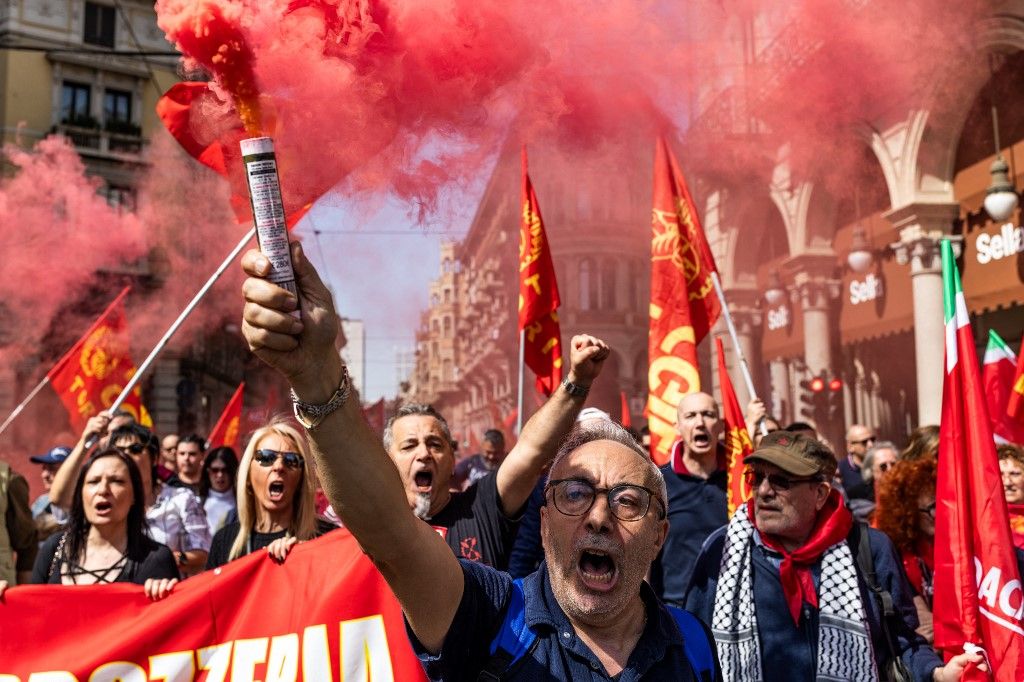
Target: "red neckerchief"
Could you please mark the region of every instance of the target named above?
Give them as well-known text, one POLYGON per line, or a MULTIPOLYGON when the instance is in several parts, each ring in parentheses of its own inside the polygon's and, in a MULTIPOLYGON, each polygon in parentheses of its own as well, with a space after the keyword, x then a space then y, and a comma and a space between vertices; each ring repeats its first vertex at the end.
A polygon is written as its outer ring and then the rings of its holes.
POLYGON ((1016 547, 1024 549, 1024 504, 1018 503, 1008 503, 1008 507, 1010 527, 1013 542, 1016 547))
MULTIPOLYGON (((841 494, 833 488, 818 516, 811 534, 805 544, 791 553, 766 534, 760 533, 764 545, 783 555, 780 571, 780 577, 788 607, 794 622, 798 627, 803 601, 818 608, 818 598, 813 579, 811 568, 821 557, 828 548, 846 539, 853 524, 853 517, 843 502, 841 494)), ((748 516, 756 527, 753 497, 748 502, 748 516)))
POLYGON ((922 562, 934 573, 934 554, 933 543, 922 538, 917 544, 915 552, 905 551, 901 552, 901 557, 908 579, 918 595, 924 595, 924 576, 921 567, 922 562))
MULTIPOLYGON (((682 441, 676 441, 674 444, 670 454, 671 465, 674 472, 678 475, 692 475, 684 463, 683 458, 683 445, 682 441)), ((727 466, 726 457, 723 446, 719 442, 716 446, 716 470, 725 470, 727 466)))

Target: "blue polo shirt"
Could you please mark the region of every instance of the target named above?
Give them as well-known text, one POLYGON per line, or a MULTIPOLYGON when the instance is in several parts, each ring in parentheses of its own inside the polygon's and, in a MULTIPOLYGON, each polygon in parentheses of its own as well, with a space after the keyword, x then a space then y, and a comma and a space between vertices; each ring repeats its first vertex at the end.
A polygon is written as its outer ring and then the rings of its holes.
MULTIPOLYGON (((552 594, 545 562, 539 569, 524 580, 526 623, 537 634, 537 642, 531 653, 513 667, 511 676, 502 679, 525 681, 544 680, 585 681, 689 681, 695 679, 684 651, 682 636, 671 616, 646 583, 641 584, 641 593, 647 612, 646 626, 624 669, 614 678, 608 675, 597 657, 579 637, 552 594)), ((480 564, 460 560, 465 579, 463 596, 439 655, 433 655, 425 650, 410 629, 408 635, 429 679, 446 681, 475 680, 488 660, 490 645, 502 624, 512 588, 512 579, 508 574, 480 564)), ((715 681, 722 678, 716 662, 715 681)), ((714 648, 710 633, 705 626, 705 633, 714 648)))
POLYGON ((668 495, 668 507, 669 532, 661 552, 652 567, 651 581, 656 593, 666 602, 681 606, 700 550, 705 541, 713 532, 727 523, 727 474, 724 464, 724 456, 720 449, 719 468, 706 479, 689 473, 682 461, 680 442, 674 446, 669 463, 660 468, 665 481, 668 495))

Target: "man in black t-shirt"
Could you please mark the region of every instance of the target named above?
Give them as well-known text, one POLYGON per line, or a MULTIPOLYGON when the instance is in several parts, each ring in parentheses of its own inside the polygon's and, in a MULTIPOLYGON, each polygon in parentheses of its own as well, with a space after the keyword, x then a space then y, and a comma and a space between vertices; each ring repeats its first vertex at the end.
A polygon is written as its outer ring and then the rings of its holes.
POLYGON ((544 469, 556 453, 558 444, 570 430, 585 400, 590 385, 598 375, 609 350, 605 343, 588 335, 577 335, 570 342, 570 369, 565 381, 525 425, 517 443, 497 469, 464 492, 450 492, 450 486, 455 460, 449 427, 443 416, 429 405, 409 404, 402 407, 384 426, 384 446, 400 473, 408 501, 415 514, 436 529, 458 557, 480 562, 502 569, 506 568, 514 537, 515 523, 544 469))

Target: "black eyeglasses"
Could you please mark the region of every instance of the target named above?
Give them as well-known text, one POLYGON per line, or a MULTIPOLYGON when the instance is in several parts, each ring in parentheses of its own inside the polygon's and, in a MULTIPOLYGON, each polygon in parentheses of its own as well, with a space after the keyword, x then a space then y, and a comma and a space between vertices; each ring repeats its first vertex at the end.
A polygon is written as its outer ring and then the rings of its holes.
POLYGON ((884 462, 879 464, 879 468, 880 472, 887 472, 891 468, 895 466, 895 462, 884 462))
POLYGON ((135 443, 125 446, 113 446, 123 454, 128 455, 139 455, 146 449, 144 445, 140 443, 135 443))
POLYGON ((824 480, 822 476, 818 475, 807 477, 790 477, 776 473, 768 474, 762 471, 749 469, 744 472, 744 477, 746 485, 752 490, 760 487, 761 483, 767 480, 769 485, 773 490, 780 491, 785 491, 789 490, 796 485, 802 483, 818 483, 824 480))
POLYGON ((935 518, 936 510, 936 502, 933 502, 928 505, 924 507, 919 508, 919 512, 933 519, 935 518))
POLYGON ((853 440, 849 441, 851 445, 860 445, 865 446, 869 444, 873 443, 877 441, 877 436, 870 436, 860 440, 853 440))
POLYGON ((302 456, 295 452, 282 452, 271 449, 257 449, 254 454, 254 460, 263 467, 271 467, 280 456, 285 466, 290 469, 301 469, 304 461, 302 456))
POLYGON ((652 498, 662 507, 658 519, 664 519, 666 514, 664 503, 654 495, 653 491, 641 486, 629 484, 618 485, 611 488, 597 488, 588 481, 581 479, 561 479, 549 481, 545 490, 551 490, 555 509, 568 516, 582 516, 591 509, 598 493, 605 493, 610 512, 619 520, 628 522, 641 520, 648 512, 652 498))

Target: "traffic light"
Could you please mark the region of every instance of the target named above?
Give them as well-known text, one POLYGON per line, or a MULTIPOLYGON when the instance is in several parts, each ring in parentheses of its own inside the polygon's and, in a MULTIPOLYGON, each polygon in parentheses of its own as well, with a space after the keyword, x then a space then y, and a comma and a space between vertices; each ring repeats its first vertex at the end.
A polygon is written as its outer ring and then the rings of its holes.
POLYGON ((833 377, 828 383, 827 402, 827 423, 832 424, 843 419, 843 383, 841 379, 837 377, 833 377))
POLYGON ((801 417, 815 425, 819 424, 826 415, 828 398, 825 374, 821 374, 803 379, 799 383, 800 391, 801 417))

